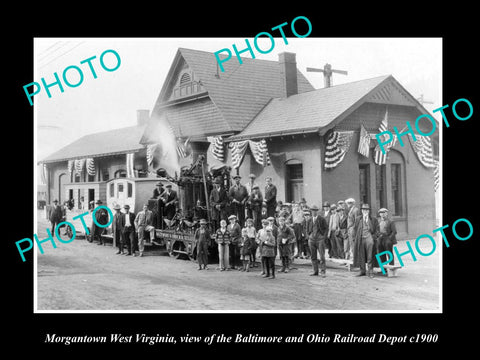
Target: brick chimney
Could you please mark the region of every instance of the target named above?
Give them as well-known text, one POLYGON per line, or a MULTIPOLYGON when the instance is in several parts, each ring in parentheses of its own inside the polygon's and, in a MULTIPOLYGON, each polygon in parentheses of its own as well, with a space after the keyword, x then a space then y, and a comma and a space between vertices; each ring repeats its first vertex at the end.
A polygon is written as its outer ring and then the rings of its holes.
POLYGON ((281 78, 282 90, 282 96, 287 97, 294 95, 298 93, 297 76, 296 57, 296 53, 284 52, 279 54, 280 74, 281 78))
POLYGON ((137 110, 137 126, 141 126, 147 124, 147 123, 149 119, 149 110, 141 109, 139 110, 137 110))

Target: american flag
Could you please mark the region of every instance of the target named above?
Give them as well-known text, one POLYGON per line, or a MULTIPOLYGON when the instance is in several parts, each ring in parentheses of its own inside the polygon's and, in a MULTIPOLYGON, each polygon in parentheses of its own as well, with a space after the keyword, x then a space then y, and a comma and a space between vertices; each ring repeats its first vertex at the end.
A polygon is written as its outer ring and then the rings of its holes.
POLYGON ((243 140, 245 141, 232 142, 228 145, 231 150, 232 158, 232 168, 237 168, 240 166, 247 148, 249 144, 249 140, 243 140))
POLYGON ((325 169, 332 169, 336 167, 344 158, 349 149, 353 135, 354 131, 344 131, 340 132, 336 131, 332 131, 328 137, 327 140, 325 155, 325 169))
POLYGON ((222 137, 218 136, 214 137, 208 137, 207 139, 210 143, 210 150, 212 153, 214 158, 222 162, 224 161, 224 146, 222 137))
POLYGON ((92 158, 88 158, 86 159, 86 163, 87 171, 88 175, 93 176, 94 176, 96 172, 95 170, 95 166, 94 159, 92 158))
MULTIPOLYGON (((396 144, 397 138, 394 134, 392 141, 388 143, 383 145, 383 152, 380 145, 376 145, 375 149, 374 160, 377 165, 385 165, 386 163, 388 153, 391 148, 396 144)), ((384 132, 388 130, 388 109, 386 109, 385 115, 378 129, 379 133, 384 132)), ((385 135, 380 135, 382 142, 385 142, 388 138, 388 134, 383 134, 385 135)))
POLYGON ((257 142, 251 140, 249 141, 250 149, 257 163, 265 167, 265 166, 270 165, 270 158, 268 152, 267 144, 265 139, 263 139, 257 142))
POLYGON ((155 149, 156 151, 157 144, 148 144, 146 150, 146 155, 147 165, 151 165, 153 161, 154 155, 155 149))
POLYGON ((370 136, 363 125, 362 123, 361 125, 360 134, 358 152, 364 156, 369 158, 370 144, 370 136))
POLYGON ((127 177, 132 178, 130 177, 135 177, 134 168, 134 153, 127 153, 126 156, 126 163, 127 177))
POLYGON ((177 138, 176 145, 176 149, 177 153, 180 158, 185 158, 189 156, 191 152, 189 146, 189 144, 190 138, 187 138, 184 143, 181 138, 177 138))

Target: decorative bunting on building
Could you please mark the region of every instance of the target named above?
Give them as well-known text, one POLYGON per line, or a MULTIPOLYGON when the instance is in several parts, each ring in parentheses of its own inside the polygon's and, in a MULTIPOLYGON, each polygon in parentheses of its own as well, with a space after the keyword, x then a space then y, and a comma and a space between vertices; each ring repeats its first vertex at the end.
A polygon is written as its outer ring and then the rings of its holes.
POLYGON ((42 172, 40 173, 41 179, 41 184, 45 184, 44 185, 48 183, 47 181, 48 175, 47 171, 48 171, 47 167, 45 163, 43 163, 40 170, 42 172))
POLYGON ((147 145, 146 152, 146 158, 148 166, 152 165, 154 156, 155 149, 156 151, 157 144, 149 144, 151 145, 147 145))
POLYGON ((257 142, 251 140, 249 141, 250 149, 257 163, 263 166, 264 167, 270 165, 270 158, 268 152, 267 144, 265 139, 263 139, 257 142))
POLYGON ((210 143, 210 150, 212 153, 214 158, 222 162, 224 161, 224 146, 222 137, 218 136, 216 137, 207 137, 207 139, 210 143))
POLYGON ((413 140, 411 133, 408 133, 410 143, 413 149, 422 165, 428 168, 435 168, 435 163, 433 157, 433 151, 431 141, 429 136, 424 136, 415 134, 416 141, 413 140))
POLYGON ((82 172, 85 164, 85 159, 78 159, 76 160, 75 161, 75 170, 79 175, 82 172))
POLYGON ((86 159, 86 163, 87 171, 88 175, 93 176, 94 176, 96 172, 95 170, 95 166, 94 159, 92 158, 88 158, 86 159))
POLYGON ((232 142, 228 145, 231 150, 232 156, 232 168, 237 168, 240 166, 249 143, 248 139, 244 141, 232 142))
POLYGON ((134 166, 134 153, 127 153, 126 156, 126 165, 127 177, 131 178, 135 177, 134 166))
POLYGON ((332 169, 339 165, 344 158, 350 147, 353 137, 354 131, 332 131, 327 139, 325 154, 325 158, 324 162, 325 169, 332 169))
POLYGON ((434 190, 436 193, 439 187, 440 177, 440 168, 439 161, 435 160, 434 161, 435 165, 434 170, 434 190))
POLYGON ((370 148, 370 141, 371 139, 369 134, 366 130, 362 123, 361 125, 360 134, 358 152, 364 156, 369 158, 370 148))
POLYGON ((75 160, 68 160, 68 167, 67 165, 69 175, 71 176, 72 173, 74 168, 75 160))

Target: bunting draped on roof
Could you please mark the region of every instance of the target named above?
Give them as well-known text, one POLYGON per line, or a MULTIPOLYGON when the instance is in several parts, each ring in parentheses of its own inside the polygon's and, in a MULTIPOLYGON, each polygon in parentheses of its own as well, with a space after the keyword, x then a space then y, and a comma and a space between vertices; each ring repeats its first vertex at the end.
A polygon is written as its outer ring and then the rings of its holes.
POLYGON ((86 159, 86 163, 87 171, 88 175, 93 176, 95 175, 95 166, 94 159, 92 158, 88 158, 86 159))
POLYGON ((81 173, 84 167, 85 163, 85 159, 79 159, 75 160, 75 170, 77 173, 81 173))
POLYGON ((212 153, 214 158, 222 162, 224 161, 224 146, 222 137, 218 136, 219 137, 208 137, 207 139, 210 143, 210 150, 212 153))
POLYGON ((270 157, 268 151, 266 140, 262 139, 263 140, 257 141, 247 140, 235 142, 231 142, 229 145, 232 155, 232 167, 237 168, 239 167, 243 159, 245 153, 248 147, 249 147, 256 162, 265 167, 266 166, 270 165, 270 157))
POLYGON ((325 162, 325 169, 332 169, 339 165, 344 158, 350 147, 353 137, 354 131, 334 131, 330 133, 327 139, 324 164, 325 162))
POLYGON ((135 177, 134 166, 134 153, 127 153, 126 156, 126 165, 127 177, 135 177))
POLYGON ((75 162, 75 160, 68 160, 68 168, 67 166, 69 174, 70 175, 71 175, 73 171, 75 162))
POLYGON ((422 165, 428 168, 435 168, 435 162, 433 158, 433 151, 431 141, 429 136, 424 136, 415 134, 416 141, 413 140, 411 133, 408 134, 410 142, 413 149, 422 165))

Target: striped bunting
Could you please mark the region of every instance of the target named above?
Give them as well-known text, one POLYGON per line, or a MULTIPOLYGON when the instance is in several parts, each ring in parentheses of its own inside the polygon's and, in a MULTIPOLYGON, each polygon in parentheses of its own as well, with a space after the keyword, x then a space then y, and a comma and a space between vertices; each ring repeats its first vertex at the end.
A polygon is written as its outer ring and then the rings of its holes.
POLYGON ((231 150, 232 156, 232 168, 237 168, 240 166, 249 143, 248 139, 244 141, 232 142, 228 145, 231 150))
POLYGON ((416 141, 413 140, 411 133, 408 133, 410 143, 413 149, 422 165, 428 168, 435 168, 435 163, 433 157, 433 151, 431 141, 429 136, 424 136, 415 134, 416 141))
POLYGON ((440 168, 439 161, 435 160, 434 161, 435 165, 434 172, 434 190, 436 193, 439 187, 440 177, 440 168))
POLYGON ((250 149, 257 163, 263 166, 264 167, 270 165, 270 158, 268 152, 267 144, 265 139, 263 139, 257 142, 249 140, 250 149))
POLYGON ((94 176, 96 172, 95 170, 95 166, 94 159, 92 158, 88 158, 86 159, 86 163, 87 171, 88 175, 93 176, 94 176))
POLYGON ((75 160, 74 168, 75 166, 75 171, 80 174, 82 171, 84 167, 85 163, 85 159, 77 159, 78 160, 75 160))
POLYGON ((156 151, 157 144, 149 144, 151 145, 147 145, 146 152, 146 156, 147 164, 148 166, 152 165, 154 156, 155 149, 156 151))
POLYGON ((126 165, 127 177, 131 178, 135 177, 134 166, 134 153, 127 153, 126 156, 126 165))
POLYGON ((332 169, 336 167, 344 158, 350 147, 352 140, 354 132, 352 131, 334 131, 330 133, 327 139, 325 154, 325 169, 332 169))
POLYGON ((210 143, 210 150, 213 155, 214 158, 222 162, 224 161, 224 146, 222 137, 218 136, 216 137, 207 137, 207 139, 210 143))
POLYGON ((75 162, 75 160, 68 160, 68 167, 67 165, 68 169, 69 175, 71 175, 73 171, 75 162))

